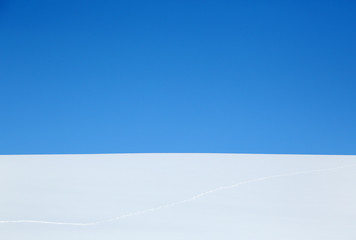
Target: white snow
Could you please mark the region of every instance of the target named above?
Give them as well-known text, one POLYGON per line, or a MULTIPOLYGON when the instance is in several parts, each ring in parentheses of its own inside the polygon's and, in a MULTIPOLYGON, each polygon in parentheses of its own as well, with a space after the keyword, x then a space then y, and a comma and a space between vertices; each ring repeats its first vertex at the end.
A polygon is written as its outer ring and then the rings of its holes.
POLYGON ((91 155, 0 155, 0 239, 9 240, 61 240, 162 239, 247 239, 251 240, 320 239, 356 240, 356 156, 305 155, 206 154, 95 154, 91 155))

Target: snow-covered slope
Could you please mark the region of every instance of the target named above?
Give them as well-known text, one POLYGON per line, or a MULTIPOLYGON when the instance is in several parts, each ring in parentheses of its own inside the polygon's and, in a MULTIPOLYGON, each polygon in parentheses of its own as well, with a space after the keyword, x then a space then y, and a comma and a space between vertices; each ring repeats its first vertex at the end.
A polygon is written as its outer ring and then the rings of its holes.
POLYGON ((356 156, 221 154, 101 154, 96 155, 42 155, 0 156, 0 239, 9 240, 64 240, 161 239, 201 239, 298 240, 326 239, 351 240, 356 239, 356 156))

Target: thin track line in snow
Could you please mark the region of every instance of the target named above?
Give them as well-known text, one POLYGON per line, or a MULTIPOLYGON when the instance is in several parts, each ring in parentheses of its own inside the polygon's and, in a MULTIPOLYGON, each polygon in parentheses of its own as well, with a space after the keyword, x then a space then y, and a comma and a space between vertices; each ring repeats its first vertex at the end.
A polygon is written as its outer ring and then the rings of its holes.
POLYGON ((265 181, 271 179, 301 175, 307 174, 335 170, 355 166, 356 164, 350 164, 352 165, 347 165, 329 168, 318 169, 312 170, 307 170, 290 173, 286 173, 269 176, 252 179, 243 181, 230 185, 221 186, 198 194, 186 199, 169 203, 155 207, 150 208, 134 212, 107 219, 91 222, 63 222, 53 221, 31 220, 0 220, 0 224, 28 223, 39 224, 65 225, 78 226, 90 226, 117 221, 128 218, 157 211, 164 209, 173 207, 194 201, 195 201, 205 196, 224 190, 236 188, 242 185, 259 182, 265 181))

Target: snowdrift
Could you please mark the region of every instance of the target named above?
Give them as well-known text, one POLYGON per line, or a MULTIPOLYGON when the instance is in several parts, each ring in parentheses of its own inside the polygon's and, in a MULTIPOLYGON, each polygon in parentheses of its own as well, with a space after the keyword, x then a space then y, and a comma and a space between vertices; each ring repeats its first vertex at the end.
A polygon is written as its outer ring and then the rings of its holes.
POLYGON ((13 240, 65 240, 158 239, 205 239, 294 240, 323 239, 356 240, 356 156, 301 155, 211 154, 94 154, 92 155, 16 155, 0 156, 0 239, 13 240))

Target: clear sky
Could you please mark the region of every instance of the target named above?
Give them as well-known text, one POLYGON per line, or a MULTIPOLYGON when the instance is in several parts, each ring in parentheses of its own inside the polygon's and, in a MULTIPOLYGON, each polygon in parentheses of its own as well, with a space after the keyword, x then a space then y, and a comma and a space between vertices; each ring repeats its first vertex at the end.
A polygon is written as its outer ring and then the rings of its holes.
POLYGON ((0 154, 72 153, 190 152, 334 154, 356 154, 356 2, 351 0, 295 1, 226 1, 222 0, 210 1, 154 1, 86 1, 72 0, 50 1, 1 0, 0 8, 0 154))

